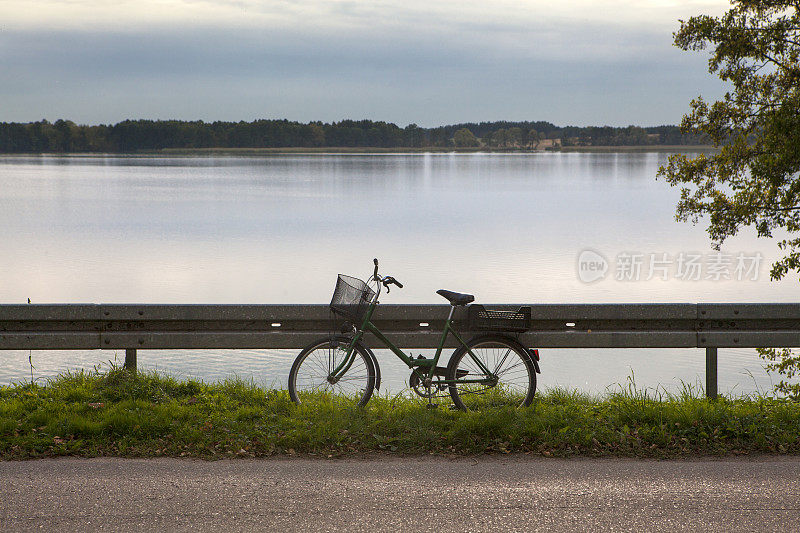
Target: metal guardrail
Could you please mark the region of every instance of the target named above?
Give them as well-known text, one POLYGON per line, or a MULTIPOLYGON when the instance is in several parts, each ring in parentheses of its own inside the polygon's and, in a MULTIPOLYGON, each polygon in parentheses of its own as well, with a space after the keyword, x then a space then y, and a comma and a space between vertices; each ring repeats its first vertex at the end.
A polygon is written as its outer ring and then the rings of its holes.
MULTIPOLYGON (((337 331, 337 322, 326 305, 171 305, 149 304, 96 304, 14 305, 2 304, 0 308, 0 350, 65 350, 126 349, 126 366, 136 368, 136 349, 203 349, 300 348, 320 337, 337 331)), ((744 304, 531 304, 531 329, 519 336, 524 345, 540 348, 706 348, 706 393, 713 398, 717 393, 717 349, 724 347, 800 347, 800 304, 749 303, 744 304)), ((436 346, 450 305, 401 305, 383 304, 376 312, 373 322, 399 346, 410 348, 430 348, 436 346)), ((461 307, 454 316, 458 331, 468 332, 466 308, 461 307)), ((485 305, 489 309, 516 310, 520 305, 485 305)), ((366 338, 367 344, 377 347, 371 338, 366 338)))

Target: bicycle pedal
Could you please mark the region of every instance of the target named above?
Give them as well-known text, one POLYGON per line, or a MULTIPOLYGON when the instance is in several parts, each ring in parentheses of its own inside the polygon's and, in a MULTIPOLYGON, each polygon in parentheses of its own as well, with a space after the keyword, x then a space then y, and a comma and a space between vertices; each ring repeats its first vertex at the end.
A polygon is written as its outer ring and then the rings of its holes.
POLYGON ((429 403, 430 404, 426 404, 426 408, 431 409, 437 409, 439 406, 439 404, 435 404, 429 403))

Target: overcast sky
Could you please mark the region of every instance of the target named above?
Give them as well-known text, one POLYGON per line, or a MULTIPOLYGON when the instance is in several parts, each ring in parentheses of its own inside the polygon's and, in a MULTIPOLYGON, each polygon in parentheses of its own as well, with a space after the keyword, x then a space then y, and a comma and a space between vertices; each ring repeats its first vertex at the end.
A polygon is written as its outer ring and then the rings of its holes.
POLYGON ((365 118, 425 126, 474 121, 511 120, 547 120, 559 125, 653 125, 679 122, 691 99, 701 94, 715 99, 725 88, 707 70, 706 54, 680 51, 671 44, 679 20, 700 13, 719 15, 729 6, 726 1, 608 0, 487 1, 415 0, 341 1, 177 0, 0 0, 0 122, 66 118, 82 123, 112 123, 128 118, 227 120, 279 118, 302 121, 365 118))

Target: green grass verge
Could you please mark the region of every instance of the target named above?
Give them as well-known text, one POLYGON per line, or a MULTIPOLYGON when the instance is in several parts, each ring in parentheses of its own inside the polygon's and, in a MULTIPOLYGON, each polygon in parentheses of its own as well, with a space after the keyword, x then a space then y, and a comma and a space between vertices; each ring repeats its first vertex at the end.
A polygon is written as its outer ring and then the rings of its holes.
POLYGON ((141 457, 154 456, 184 456, 212 458, 283 455, 311 455, 336 456, 375 452, 452 455, 525 452, 547 456, 613 456, 664 457, 758 453, 800 454, 800 405, 791 401, 761 397, 704 399, 688 388, 679 396, 641 391, 630 385, 599 399, 575 392, 554 390, 538 395, 531 408, 464 413, 443 408, 429 410, 421 401, 403 396, 374 396, 366 408, 356 408, 343 399, 321 396, 300 406, 292 404, 285 390, 267 390, 239 380, 208 384, 194 381, 182 381, 151 373, 134 374, 114 369, 107 372, 80 372, 66 374, 40 385, 20 384, 0 387, 0 459, 17 459, 68 455, 141 457))

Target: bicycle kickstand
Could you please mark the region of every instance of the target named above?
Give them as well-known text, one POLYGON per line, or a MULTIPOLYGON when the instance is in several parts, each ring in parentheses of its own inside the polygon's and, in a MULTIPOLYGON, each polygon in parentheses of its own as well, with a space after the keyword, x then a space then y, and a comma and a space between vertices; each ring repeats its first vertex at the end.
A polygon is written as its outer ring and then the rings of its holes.
POLYGON ((436 404, 432 403, 433 393, 431 390, 432 387, 426 387, 427 391, 428 400, 428 404, 425 406, 429 409, 434 409, 438 408, 438 404, 436 404))

